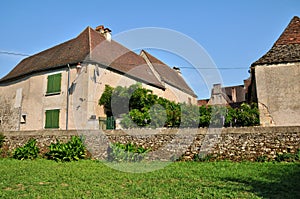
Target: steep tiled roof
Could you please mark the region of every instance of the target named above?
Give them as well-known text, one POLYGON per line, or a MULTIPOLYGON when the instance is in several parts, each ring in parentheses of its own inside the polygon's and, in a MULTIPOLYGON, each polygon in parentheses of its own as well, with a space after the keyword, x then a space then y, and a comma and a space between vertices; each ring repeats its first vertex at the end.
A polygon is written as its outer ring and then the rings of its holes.
POLYGON ((273 64, 286 63, 300 62, 300 21, 299 17, 295 16, 290 22, 286 29, 283 32, 276 42, 274 44, 272 48, 263 56, 258 60, 252 64, 252 66, 273 64))
POLYGON ((101 65, 113 70, 161 88, 165 88, 155 76, 143 58, 113 40, 111 42, 107 41, 105 37, 98 32, 88 26, 84 31, 75 38, 34 55, 22 60, 13 70, 0 80, 0 82, 7 82, 43 71, 54 70, 60 68, 66 68, 67 64, 75 64, 79 62, 90 61, 102 64, 101 65))
POLYGON ((89 44, 88 29, 85 29, 79 36, 74 39, 68 41, 36 54, 27 58, 23 59, 17 66, 4 77, 0 81, 0 82, 12 80, 34 73, 48 70, 52 70, 64 66, 64 67, 68 64, 79 62, 85 59, 89 52, 89 44))
POLYGON ((151 63, 155 70, 159 75, 162 81, 163 81, 173 86, 178 89, 183 91, 195 97, 197 97, 193 90, 190 88, 181 75, 178 74, 178 72, 168 66, 160 60, 153 56, 149 53, 144 50, 140 53, 144 53, 147 57, 148 59, 151 63))

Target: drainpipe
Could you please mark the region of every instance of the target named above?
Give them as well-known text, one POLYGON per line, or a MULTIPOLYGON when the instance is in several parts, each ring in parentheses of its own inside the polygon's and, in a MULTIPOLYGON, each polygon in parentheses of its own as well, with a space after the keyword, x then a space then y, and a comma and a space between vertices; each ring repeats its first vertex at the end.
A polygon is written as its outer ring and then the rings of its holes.
POLYGON ((69 114, 69 102, 70 86, 70 66, 68 63, 68 73, 67 88, 67 100, 66 115, 66 130, 68 130, 68 122, 69 118, 68 120, 69 114))
POLYGON ((18 127, 18 131, 20 131, 21 120, 22 114, 22 109, 20 105, 19 110, 19 118, 18 127))

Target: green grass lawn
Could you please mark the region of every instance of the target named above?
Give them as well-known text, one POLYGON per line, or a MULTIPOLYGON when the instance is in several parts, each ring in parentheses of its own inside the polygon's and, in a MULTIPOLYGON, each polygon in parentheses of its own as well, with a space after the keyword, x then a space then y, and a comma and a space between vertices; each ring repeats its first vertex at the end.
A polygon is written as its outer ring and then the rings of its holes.
MULTIPOLYGON (((244 162, 240 163, 226 162, 178 162, 170 164, 162 169, 146 173, 128 173, 115 170, 103 163, 90 160, 85 160, 77 162, 63 163, 58 163, 53 161, 41 159, 30 161, 21 161, 10 159, 0 159, 0 198, 300 198, 299 184, 300 182, 300 163, 258 163, 244 162)), ((134 167, 134 163, 123 165, 134 167)))

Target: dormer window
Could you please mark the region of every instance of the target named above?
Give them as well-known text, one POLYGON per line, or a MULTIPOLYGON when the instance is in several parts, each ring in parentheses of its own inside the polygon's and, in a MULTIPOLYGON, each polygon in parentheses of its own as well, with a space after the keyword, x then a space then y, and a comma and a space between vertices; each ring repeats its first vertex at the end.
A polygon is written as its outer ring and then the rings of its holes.
POLYGON ((56 74, 50 75, 49 75, 47 79, 47 89, 46 94, 49 95, 56 94, 60 94, 61 90, 61 73, 56 74))

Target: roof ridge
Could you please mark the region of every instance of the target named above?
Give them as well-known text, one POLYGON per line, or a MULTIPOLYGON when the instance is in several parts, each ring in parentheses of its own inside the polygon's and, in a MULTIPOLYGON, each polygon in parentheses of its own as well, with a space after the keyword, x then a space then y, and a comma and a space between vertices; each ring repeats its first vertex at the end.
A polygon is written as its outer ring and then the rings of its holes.
POLYGON ((166 64, 162 61, 154 56, 145 50, 143 48, 141 52, 145 52, 143 53, 147 54, 145 55, 149 57, 149 55, 151 59, 152 58, 159 62, 159 63, 163 65, 168 66, 167 64, 166 64))
POLYGON ((89 57, 91 52, 92 50, 92 48, 91 41, 92 43, 91 38, 91 28, 92 27, 88 26, 88 36, 89 44, 88 42, 89 48, 89 57))
POLYGON ((149 67, 150 68, 154 75, 163 86, 164 86, 164 84, 162 80, 162 78, 157 71, 153 66, 151 62, 148 57, 149 54, 145 51, 142 49, 140 53, 140 56, 144 59, 146 63, 149 67))
POLYGON ((196 94, 194 92, 186 82, 182 76, 177 73, 179 72, 177 72, 169 66, 154 56, 147 52, 148 51, 143 50, 144 53, 148 56, 149 60, 153 66, 153 67, 158 73, 163 81, 168 84, 171 85, 176 88, 185 92, 187 92, 192 95, 196 96, 196 94))

